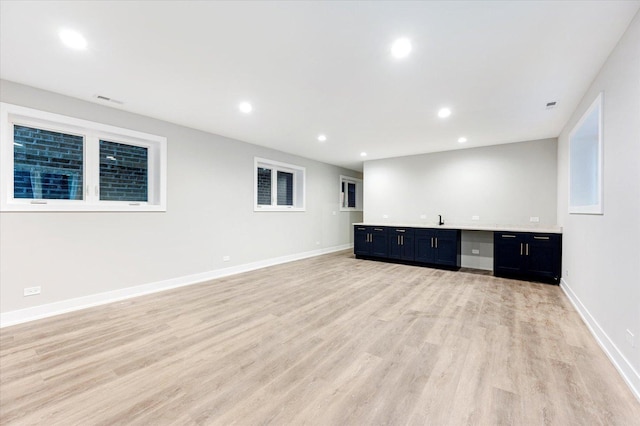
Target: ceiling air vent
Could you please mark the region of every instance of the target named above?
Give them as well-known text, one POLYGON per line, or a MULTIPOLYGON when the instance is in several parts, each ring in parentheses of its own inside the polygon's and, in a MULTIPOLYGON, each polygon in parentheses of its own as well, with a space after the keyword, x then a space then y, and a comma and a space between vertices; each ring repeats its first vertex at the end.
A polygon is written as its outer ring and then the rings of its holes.
POLYGON ((553 102, 548 102, 546 105, 546 109, 552 109, 556 107, 557 103, 556 101, 551 101, 553 102))
POLYGON ((114 103, 120 105, 121 105, 124 103, 121 101, 110 98, 106 96, 100 95, 95 95, 95 98, 99 100, 114 103))

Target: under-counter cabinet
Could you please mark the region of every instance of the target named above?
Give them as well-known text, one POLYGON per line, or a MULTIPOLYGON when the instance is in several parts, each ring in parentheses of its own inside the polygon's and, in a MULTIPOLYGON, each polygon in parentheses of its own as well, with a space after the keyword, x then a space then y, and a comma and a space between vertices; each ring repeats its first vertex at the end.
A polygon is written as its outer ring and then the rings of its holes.
POLYGON ((354 252, 357 257, 364 258, 376 258, 380 260, 399 261, 417 265, 436 266, 452 269, 460 269, 461 247, 461 230, 447 230, 424 228, 398 227, 379 227, 354 225, 354 252))
POLYGON ((497 276, 526 279, 548 282, 558 284, 561 276, 561 246, 562 240, 560 234, 508 232, 494 232, 494 275, 497 276))
POLYGON ((387 230, 387 235, 389 247, 388 258, 409 261, 414 261, 414 229, 410 228, 401 228, 389 227, 387 230))
POLYGON ((388 257, 387 234, 385 227, 359 226, 355 226, 354 235, 354 252, 356 255, 365 256, 388 257))
POLYGON ((415 261, 417 262, 430 264, 454 268, 460 268, 461 264, 461 234, 460 230, 424 229, 415 229, 415 261))

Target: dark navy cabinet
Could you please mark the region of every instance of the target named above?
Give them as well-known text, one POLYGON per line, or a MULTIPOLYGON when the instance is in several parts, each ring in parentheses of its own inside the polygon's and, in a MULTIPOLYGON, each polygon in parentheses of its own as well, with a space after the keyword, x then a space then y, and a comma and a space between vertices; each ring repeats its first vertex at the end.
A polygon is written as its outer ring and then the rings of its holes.
POLYGON ((450 269, 459 269, 461 262, 461 231, 457 230, 402 227, 384 227, 362 226, 355 225, 354 230, 354 252, 356 257, 367 258, 377 258, 414 264, 444 267, 450 269))
POLYGON ((388 253, 386 229, 383 227, 359 226, 355 226, 354 233, 354 253, 359 256, 387 257, 388 253))
POLYGON ((426 229, 415 229, 415 261, 418 262, 454 268, 459 268, 461 264, 461 234, 460 230, 426 229))
POLYGON ((558 284, 561 277, 561 263, 562 241, 560 234, 541 233, 507 232, 494 232, 494 275, 499 276, 547 282, 558 284))
POLYGON ((388 245, 389 245, 388 257, 392 259, 396 259, 410 261, 414 260, 414 228, 402 228, 388 227, 387 230, 388 245))

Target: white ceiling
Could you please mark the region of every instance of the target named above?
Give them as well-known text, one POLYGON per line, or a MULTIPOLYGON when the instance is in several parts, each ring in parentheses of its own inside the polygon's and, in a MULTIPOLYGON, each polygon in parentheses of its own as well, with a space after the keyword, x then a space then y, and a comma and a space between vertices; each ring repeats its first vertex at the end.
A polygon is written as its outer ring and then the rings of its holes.
POLYGON ((368 153, 366 160, 545 138, 557 136, 592 80, 640 7, 640 1, 418 2, 319 2, 55 1, 33 2, 3 0, 0 4, 0 78, 99 103, 94 95, 100 94, 124 102, 114 107, 361 171, 363 150, 368 153), (57 34, 61 26, 75 29, 85 36, 89 44, 85 51, 72 51, 61 44, 57 34), (414 52, 403 61, 391 58, 390 44, 400 36, 411 38, 414 52), (255 107, 250 115, 242 115, 236 106, 245 99, 255 107), (446 121, 436 118, 441 106, 449 106, 454 113, 446 121), (544 109, 548 101, 558 101, 556 109, 544 109), (322 132, 328 140, 321 144, 316 138, 322 132), (466 145, 456 142, 461 135, 468 138, 466 145))

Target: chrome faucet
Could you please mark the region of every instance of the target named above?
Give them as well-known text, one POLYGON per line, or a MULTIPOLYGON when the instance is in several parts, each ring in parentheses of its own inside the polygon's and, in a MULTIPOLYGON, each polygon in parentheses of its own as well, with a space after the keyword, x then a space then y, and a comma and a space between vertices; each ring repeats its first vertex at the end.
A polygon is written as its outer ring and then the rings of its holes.
POLYGON ((438 225, 444 225, 444 221, 442 219, 442 215, 438 215, 439 217, 439 221, 438 225))

